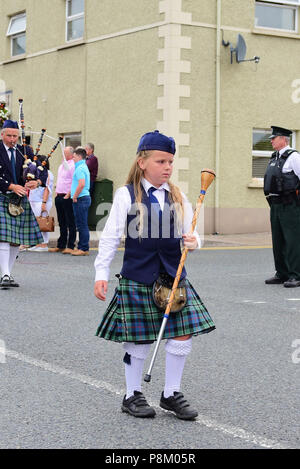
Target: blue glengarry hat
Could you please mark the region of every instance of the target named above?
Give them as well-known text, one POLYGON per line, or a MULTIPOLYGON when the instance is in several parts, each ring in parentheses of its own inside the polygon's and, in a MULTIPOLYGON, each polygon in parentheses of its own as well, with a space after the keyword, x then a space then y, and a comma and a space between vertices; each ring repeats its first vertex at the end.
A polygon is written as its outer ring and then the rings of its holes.
POLYGON ((13 129, 11 128, 15 129, 19 129, 19 127, 17 121, 13 121, 8 119, 9 120, 5 120, 3 124, 2 129, 8 128, 13 129))
POLYGON ((176 151, 175 141, 172 137, 168 137, 161 133, 157 130, 144 134, 141 138, 137 149, 137 153, 141 151, 154 150, 158 150, 173 154, 174 155, 176 151))

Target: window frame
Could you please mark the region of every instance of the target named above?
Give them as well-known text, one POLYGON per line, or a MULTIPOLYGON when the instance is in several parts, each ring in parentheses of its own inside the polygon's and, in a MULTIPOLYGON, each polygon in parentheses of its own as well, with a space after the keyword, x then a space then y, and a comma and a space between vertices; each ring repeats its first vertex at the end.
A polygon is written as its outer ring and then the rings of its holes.
POLYGON ((26 33, 22 33, 12 36, 11 37, 11 57, 18 57, 23 55, 26 54, 26 33), (21 53, 17 54, 13 54, 13 44, 14 40, 20 37, 24 37, 23 36, 25 37, 25 51, 21 53))
MULTIPOLYGON (((70 143, 66 142, 66 139, 72 139, 74 137, 80 137, 80 145, 78 146, 81 146, 82 142, 82 132, 72 132, 70 133, 60 134, 63 135, 63 143, 64 149, 66 146, 70 146, 70 143)), ((75 150, 75 147, 74 148, 75 150)))
POLYGON ((19 14, 11 16, 9 24, 6 35, 10 40, 11 57, 18 57, 18 56, 26 54, 26 31, 27 23, 26 12, 24 12, 19 14), (25 50, 23 53, 17 54, 13 54, 13 44, 14 40, 23 36, 25 37, 25 50), (12 24, 13 20, 18 19, 16 18, 21 18, 24 17, 25 19, 25 26, 24 28, 12 33, 10 31, 12 24))
MULTIPOLYGON (((288 29, 278 28, 267 26, 259 26, 255 24, 255 29, 260 29, 274 31, 278 31, 290 33, 298 33, 298 20, 299 12, 300 2, 294 3, 296 2, 288 1, 289 0, 277 2, 276 0, 256 0, 255 2, 255 6, 259 4, 262 5, 272 6, 276 8, 289 8, 294 10, 295 12, 295 26, 294 24, 295 29, 288 29)), ((256 20, 256 15, 255 18, 256 20)))
POLYGON ((5 91, 0 91, 0 101, 5 101, 6 105, 7 108, 9 112, 11 112, 12 104, 12 90, 9 90, 5 91))
POLYGON ((262 0, 262 2, 265 2, 277 4, 282 4, 296 6, 300 6, 300 0, 262 0))
MULTIPOLYGON (((270 133, 271 136, 271 132, 270 128, 266 129, 258 128, 253 128, 252 131, 252 145, 251 162, 253 166, 253 157, 257 157, 266 158, 266 157, 270 158, 274 150, 267 151, 253 150, 253 136, 254 132, 259 133, 270 133)), ((291 148, 296 148, 296 133, 294 130, 290 138, 290 144, 291 148)), ((251 178, 254 179, 263 181, 263 176, 260 177, 254 176, 251 173, 251 178)))
POLYGON ((68 39, 68 25, 69 23, 74 21, 74 20, 82 18, 84 19, 85 15, 85 0, 84 1, 84 8, 82 13, 80 13, 73 15, 69 16, 68 13, 68 8, 69 4, 74 0, 66 0, 66 22, 65 37, 65 41, 68 43, 75 41, 81 40, 84 38, 84 34, 85 28, 83 28, 83 35, 80 37, 73 39, 68 39))

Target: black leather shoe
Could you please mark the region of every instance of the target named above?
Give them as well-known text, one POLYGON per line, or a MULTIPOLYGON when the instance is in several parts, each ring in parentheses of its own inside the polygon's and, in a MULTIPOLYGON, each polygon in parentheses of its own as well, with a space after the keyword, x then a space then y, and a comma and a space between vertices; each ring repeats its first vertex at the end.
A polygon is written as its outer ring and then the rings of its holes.
POLYGON ((300 280, 296 280, 295 278, 292 278, 288 279, 288 280, 284 282, 284 287, 289 288, 299 287, 300 285, 300 280))
POLYGON ((173 396, 165 398, 162 392, 161 396, 160 405, 163 409, 175 412, 176 416, 180 419, 187 420, 193 420, 198 416, 198 412, 190 407, 189 403, 185 400, 183 394, 179 392, 174 392, 173 396))
POLYGON ((10 278, 10 286, 13 287, 19 287, 19 285, 14 279, 11 275, 10 278))
POLYGON ((266 280, 265 279, 265 284, 282 284, 286 281, 285 280, 279 277, 275 274, 274 276, 266 280))
POLYGON ((126 412, 136 417, 145 418, 151 418, 155 417, 156 413, 154 409, 150 407, 142 393, 138 391, 134 391, 134 395, 127 399, 125 394, 121 408, 123 412, 126 412))
POLYGON ((0 281, 0 285, 1 289, 7 289, 11 287, 10 281, 10 277, 8 275, 4 275, 1 279, 0 281))

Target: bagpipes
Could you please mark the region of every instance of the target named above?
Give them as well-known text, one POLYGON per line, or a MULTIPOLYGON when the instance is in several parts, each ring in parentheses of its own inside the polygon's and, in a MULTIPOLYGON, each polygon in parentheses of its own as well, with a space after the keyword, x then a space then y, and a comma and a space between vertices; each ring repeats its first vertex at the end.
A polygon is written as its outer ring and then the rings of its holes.
POLYGON ((35 153, 30 151, 31 155, 27 154, 28 152, 28 147, 26 144, 25 128, 24 119, 23 103, 23 99, 19 98, 19 118, 21 129, 22 137, 23 149, 25 161, 23 167, 23 177, 25 181, 40 180, 44 186, 46 184, 48 176, 48 171, 46 167, 49 159, 63 138, 64 137, 59 136, 58 140, 50 151, 47 156, 39 155, 40 150, 46 130, 43 128, 40 135, 35 153))
MULTIPOLYGON (((29 181, 40 180, 43 186, 46 186, 48 175, 48 170, 46 166, 49 158, 55 150, 63 138, 61 135, 47 156, 41 155, 40 158, 38 154, 40 149, 46 129, 42 129, 42 130, 35 153, 30 146, 26 144, 25 128, 23 106, 23 99, 19 98, 19 123, 21 130, 23 149, 23 153, 19 150, 18 145, 14 147, 16 151, 22 155, 25 159, 23 167, 23 179, 27 182, 29 181)), ((8 211, 11 216, 16 217, 24 212, 23 203, 23 196, 20 196, 12 192, 8 197, 9 198, 8 207, 8 211)))

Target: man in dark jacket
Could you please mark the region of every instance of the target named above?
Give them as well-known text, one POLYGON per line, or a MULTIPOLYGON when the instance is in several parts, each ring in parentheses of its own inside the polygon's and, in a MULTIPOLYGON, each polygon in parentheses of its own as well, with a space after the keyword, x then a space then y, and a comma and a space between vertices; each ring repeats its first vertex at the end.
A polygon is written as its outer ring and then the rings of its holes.
POLYGON ((98 172, 98 160, 96 156, 94 154, 94 144, 92 143, 87 143, 85 147, 86 153, 87 154, 86 163, 89 169, 90 173, 90 196, 92 197, 94 191, 94 187, 98 172))
MULTIPOLYGON (((5 121, 1 132, 0 153, 0 265, 1 273, 0 288, 3 289, 19 286, 14 280, 11 275, 11 271, 17 256, 20 244, 33 246, 42 242, 43 239, 36 219, 31 209, 30 204, 27 198, 27 190, 34 189, 41 185, 41 180, 32 180, 24 185, 23 174, 23 166, 24 162, 23 147, 17 144, 19 133, 18 123, 14 121, 9 120, 5 121)), ((28 151, 28 155, 32 156, 32 152, 28 151)))

